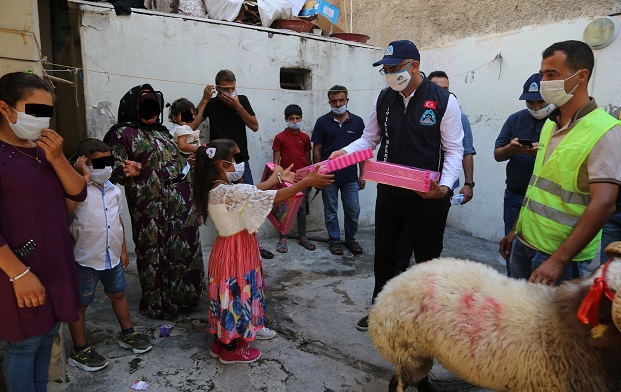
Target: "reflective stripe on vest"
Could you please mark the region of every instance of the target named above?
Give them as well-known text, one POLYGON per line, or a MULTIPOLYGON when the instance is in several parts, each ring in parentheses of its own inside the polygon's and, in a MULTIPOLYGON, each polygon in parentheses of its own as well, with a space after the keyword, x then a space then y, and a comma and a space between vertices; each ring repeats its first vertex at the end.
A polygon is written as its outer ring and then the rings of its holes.
MULTIPOLYGON (((563 139, 545 162, 544 161, 555 124, 549 120, 545 123, 541 133, 539 148, 533 172, 520 213, 516 229, 516 233, 530 245, 543 252, 552 254, 570 235, 590 201, 590 193, 579 190, 577 181, 580 168, 599 139, 612 127, 621 123, 601 109, 595 109, 579 120, 563 139)), ((595 256, 601 235, 600 232, 573 260, 578 261, 590 260, 595 256)))

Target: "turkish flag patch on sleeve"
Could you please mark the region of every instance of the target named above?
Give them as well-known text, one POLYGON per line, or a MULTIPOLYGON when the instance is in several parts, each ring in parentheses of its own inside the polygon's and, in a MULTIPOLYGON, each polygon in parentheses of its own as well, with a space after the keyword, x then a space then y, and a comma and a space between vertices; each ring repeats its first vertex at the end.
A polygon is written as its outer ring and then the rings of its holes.
POLYGON ((429 109, 437 109, 437 105, 436 101, 426 100, 425 99, 423 106, 424 108, 429 109))

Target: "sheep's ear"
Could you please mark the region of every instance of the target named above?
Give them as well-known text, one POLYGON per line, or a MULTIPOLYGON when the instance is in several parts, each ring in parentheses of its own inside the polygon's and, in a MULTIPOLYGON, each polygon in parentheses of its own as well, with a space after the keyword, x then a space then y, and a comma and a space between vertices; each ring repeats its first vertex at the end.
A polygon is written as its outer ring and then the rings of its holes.
POLYGON ((606 325, 605 331, 601 337, 596 338, 590 337, 589 340, 590 345, 596 347, 612 347, 617 346, 621 344, 621 332, 617 329, 610 325, 606 325))
POLYGON ((621 258, 621 241, 616 241, 611 243, 606 247, 604 251, 605 255, 611 258, 612 258, 616 257, 621 258))
POLYGON ((615 296, 613 301, 611 315, 612 313, 612 319, 615 325, 620 332, 621 330, 621 290, 618 290, 615 296))

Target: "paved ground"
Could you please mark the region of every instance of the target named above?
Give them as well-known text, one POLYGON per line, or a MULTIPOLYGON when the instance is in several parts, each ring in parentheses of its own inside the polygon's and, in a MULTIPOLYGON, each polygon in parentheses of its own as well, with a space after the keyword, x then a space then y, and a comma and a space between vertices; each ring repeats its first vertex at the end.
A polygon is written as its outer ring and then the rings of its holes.
MULTIPOLYGON (((354 257, 346 251, 344 256, 337 257, 330 254, 325 243, 317 242, 318 249, 314 252, 306 251, 293 240, 289 241, 289 253, 264 261, 268 303, 268 326, 278 332, 278 337, 269 341, 259 341, 253 344, 262 350, 262 359, 250 365, 223 365, 209 356, 209 349, 212 339, 205 331, 207 303, 205 297, 198 308, 169 322, 188 331, 187 335, 154 340, 153 351, 142 355, 136 355, 115 345, 119 328, 107 298, 102 293, 87 313, 87 327, 89 339, 99 352, 111 360, 107 369, 91 373, 68 366, 67 379, 50 382, 50 392, 99 391, 129 391, 134 380, 146 380, 149 384, 148 392, 187 391, 309 391, 314 392, 343 391, 386 391, 393 367, 376 352, 367 333, 355 330, 355 322, 367 313, 373 285, 372 272, 373 229, 362 229, 359 241, 366 251, 363 255, 354 257)), ((491 265, 502 271, 496 244, 470 237, 449 229, 446 234, 444 255, 473 259, 491 265)), ((134 322, 138 330, 150 334, 164 322, 145 318, 137 311, 140 289, 135 265, 130 265, 126 274, 129 284, 127 293, 134 322)), ((436 364, 431 375, 442 391, 484 391, 458 380, 436 364)), ((262 245, 274 250, 276 239, 263 241, 262 245)), ((71 340, 66 339, 66 353, 70 350, 71 340)), ((204 248, 204 255, 208 256, 210 248, 204 248)), ((314 233, 320 239, 326 233, 314 233)))

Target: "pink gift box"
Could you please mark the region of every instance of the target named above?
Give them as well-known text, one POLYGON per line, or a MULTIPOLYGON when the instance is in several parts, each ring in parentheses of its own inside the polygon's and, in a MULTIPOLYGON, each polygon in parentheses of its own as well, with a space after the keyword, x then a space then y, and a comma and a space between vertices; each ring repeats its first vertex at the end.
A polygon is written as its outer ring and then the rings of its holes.
POLYGON ((429 192, 432 181, 438 181, 441 173, 382 161, 370 161, 365 164, 363 176, 363 179, 397 187, 423 192, 429 192))
MULTIPOLYGON (((281 235, 285 235, 289 233, 292 227, 304 195, 302 192, 298 192, 295 196, 291 197, 279 204, 274 206, 272 210, 268 215, 268 220, 274 225, 281 235)), ((266 163, 261 181, 265 181, 269 178, 270 174, 274 167, 274 163, 269 162, 266 163)), ((275 190, 290 186, 292 184, 285 182, 274 187, 275 190)))
POLYGON ((363 150, 341 156, 331 160, 327 160, 308 166, 299 169, 295 172, 299 178, 305 178, 310 172, 314 170, 315 166, 320 165, 319 173, 324 174, 333 172, 369 159, 373 157, 373 150, 369 148, 363 150))

